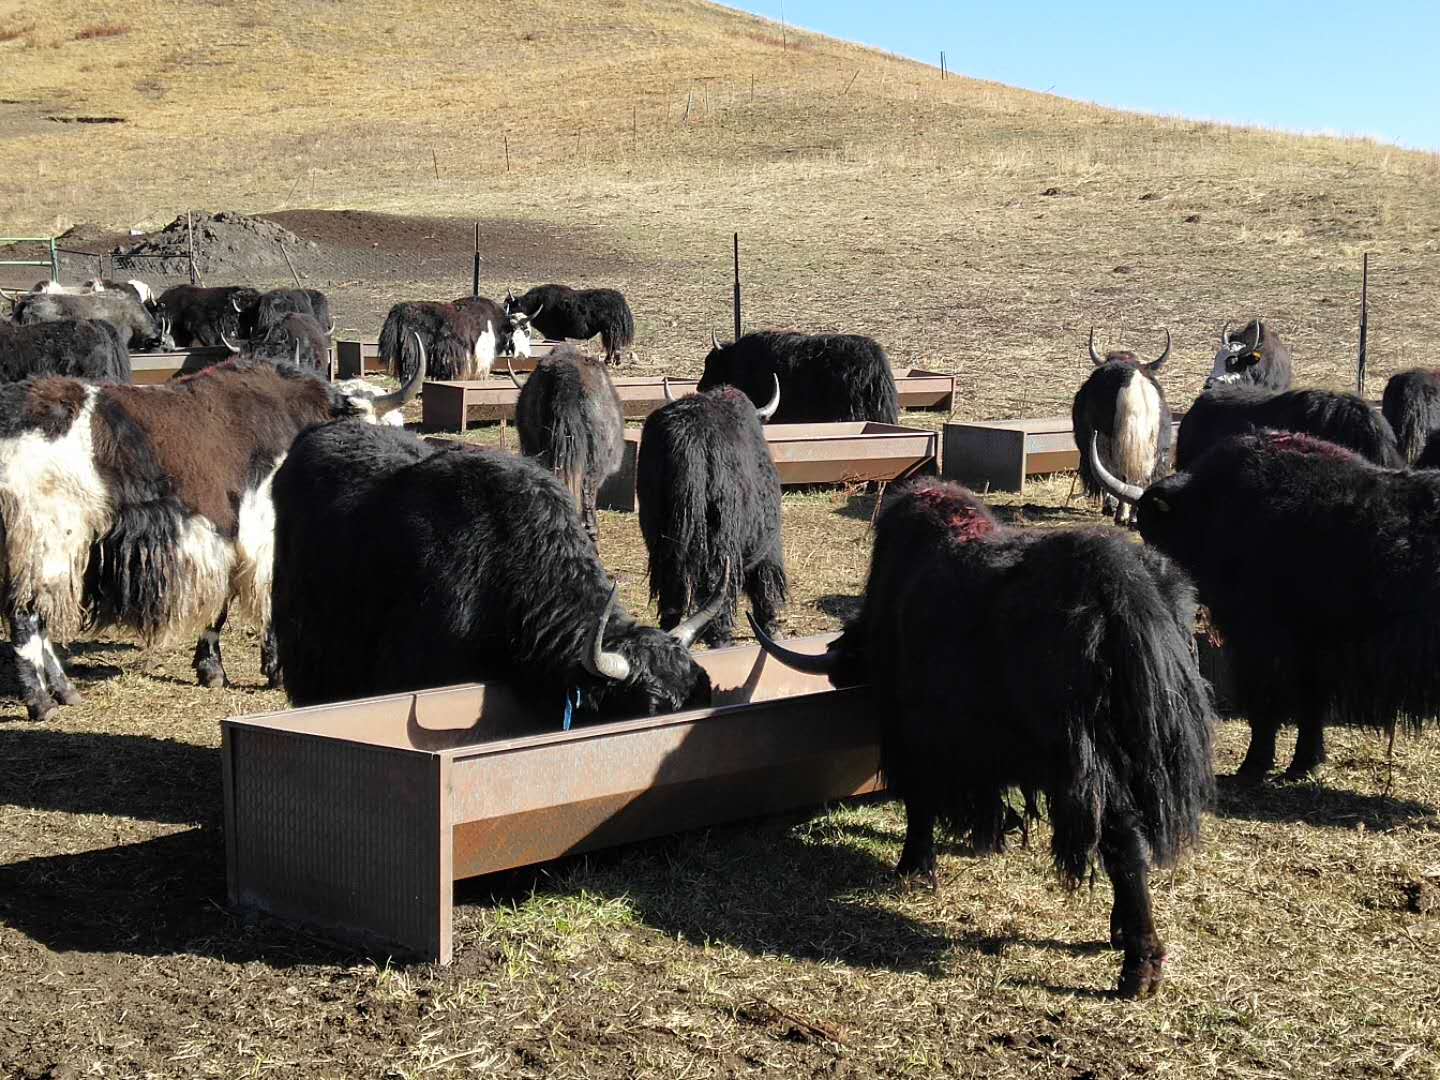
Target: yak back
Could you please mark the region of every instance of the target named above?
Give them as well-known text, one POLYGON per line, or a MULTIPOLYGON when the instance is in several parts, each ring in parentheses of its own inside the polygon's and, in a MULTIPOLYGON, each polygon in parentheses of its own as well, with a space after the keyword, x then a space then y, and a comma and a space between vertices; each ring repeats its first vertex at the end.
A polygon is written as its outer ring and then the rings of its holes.
POLYGON ((1226 439, 1268 429, 1309 435, 1351 450, 1380 466, 1397 467, 1403 464, 1390 424, 1365 400, 1353 394, 1317 389, 1298 390, 1276 393, 1255 387, 1233 386, 1206 391, 1197 398, 1181 422, 1176 449, 1176 469, 1189 470, 1203 453, 1226 439))
POLYGON ((622 405, 604 364, 569 345, 561 345, 539 362, 519 394, 516 407, 516 425, 522 451, 556 474, 573 494, 579 497, 582 479, 588 476, 595 488, 619 469, 623 452, 624 422, 622 405))
POLYGON ((781 401, 771 423, 812 423, 869 421, 893 424, 898 422, 898 393, 884 349, 873 339, 858 335, 817 335, 770 331, 749 333, 708 353, 697 389, 704 391, 725 383, 743 390, 758 407, 770 400, 776 377, 780 380, 781 401))
POLYGON ((18 381, 34 375, 50 374, 95 381, 128 383, 132 381, 132 371, 128 349, 111 323, 97 318, 38 323, 24 326, 0 323, 0 381, 18 381))

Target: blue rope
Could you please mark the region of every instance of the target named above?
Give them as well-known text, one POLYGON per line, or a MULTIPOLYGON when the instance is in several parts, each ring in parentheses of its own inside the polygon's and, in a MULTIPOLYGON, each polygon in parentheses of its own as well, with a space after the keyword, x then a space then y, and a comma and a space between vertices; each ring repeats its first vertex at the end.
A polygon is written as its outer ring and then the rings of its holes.
POLYGON ((581 705, 581 689, 577 686, 573 692, 573 699, 570 693, 566 693, 563 721, 563 731, 571 730, 574 712, 581 705))

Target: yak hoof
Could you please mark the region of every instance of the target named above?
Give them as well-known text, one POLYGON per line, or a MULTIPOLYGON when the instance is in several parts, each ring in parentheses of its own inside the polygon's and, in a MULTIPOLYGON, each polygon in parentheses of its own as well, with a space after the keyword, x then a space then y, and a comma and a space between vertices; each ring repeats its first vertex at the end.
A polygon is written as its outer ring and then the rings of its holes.
POLYGON ((67 706, 76 706, 83 703, 83 698, 81 694, 71 686, 67 686, 57 691, 56 696, 61 704, 67 706))
POLYGON ((1156 954, 1134 958, 1127 956, 1122 969, 1117 992, 1121 998, 1135 1000, 1154 996, 1159 990, 1163 982, 1163 952, 1156 954))
POLYGON ((1248 787, 1257 787, 1262 785, 1267 781, 1269 770, 1243 765, 1234 773, 1235 782, 1248 787))
POLYGON ((1315 779, 1319 771, 1319 765, 1299 766, 1292 764, 1283 774, 1283 779, 1288 782, 1307 782, 1315 779))
POLYGON ((31 722, 47 722, 54 719, 59 714, 59 705, 53 701, 49 701, 43 704, 27 704, 28 717, 31 722))
POLYGON ((923 888, 932 893, 939 893, 939 884, 936 866, 932 863, 928 866, 919 866, 909 867, 902 864, 894 871, 903 892, 911 892, 918 888, 923 888))
POLYGON ((1124 936, 1116 910, 1112 909, 1110 924, 1110 945, 1112 949, 1121 950, 1124 948, 1124 936))

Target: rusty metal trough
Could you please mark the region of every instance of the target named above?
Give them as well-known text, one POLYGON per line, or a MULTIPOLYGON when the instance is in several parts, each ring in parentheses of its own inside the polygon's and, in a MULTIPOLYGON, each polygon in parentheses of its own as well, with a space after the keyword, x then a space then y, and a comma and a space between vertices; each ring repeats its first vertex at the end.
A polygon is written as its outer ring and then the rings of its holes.
MULTIPOLYGON (((197 347, 166 352, 137 352, 130 355, 133 383, 141 385, 159 384, 179 376, 192 374, 231 358, 233 354, 228 348, 222 347, 197 347)), ((327 366, 333 379, 336 363, 336 349, 331 347, 327 366)))
MULTIPOLYGON (((871 422, 819 424, 771 424, 763 428, 783 486, 876 481, 888 482, 911 470, 934 473, 938 468, 939 432, 871 422)), ((632 511, 636 509, 636 468, 641 432, 633 429, 625 432, 626 443, 621 469, 602 486, 597 500, 601 509, 632 511)))
MULTIPOLYGON (((229 903, 445 964, 452 958, 451 917, 453 881, 645 838, 803 807, 878 790, 878 731, 864 704, 864 689, 833 690, 823 678, 786 669, 751 645, 696 654, 717 688, 713 707, 560 731, 560 708, 549 717, 528 716, 505 686, 476 684, 226 720, 221 726, 229 903)), ((797 641, 801 650, 819 652, 832 635, 797 641)))
MULTIPOLYGON (((423 388, 422 428, 427 431, 463 431, 471 422, 506 421, 514 419, 519 391, 509 379, 462 381, 425 381, 423 388)), ((665 404, 664 381, 661 377, 639 376, 611 378, 621 401, 624 417, 631 419, 642 419, 665 404)), ((695 392, 696 380, 669 379, 670 391, 677 397, 695 392)))
MULTIPOLYGON (((336 340, 335 346, 337 379, 346 379, 370 375, 382 375, 387 373, 386 365, 379 358, 377 341, 336 340)), ((512 357, 513 369, 521 373, 533 370, 537 360, 550 352, 559 342, 547 340, 531 342, 531 357, 512 357)))

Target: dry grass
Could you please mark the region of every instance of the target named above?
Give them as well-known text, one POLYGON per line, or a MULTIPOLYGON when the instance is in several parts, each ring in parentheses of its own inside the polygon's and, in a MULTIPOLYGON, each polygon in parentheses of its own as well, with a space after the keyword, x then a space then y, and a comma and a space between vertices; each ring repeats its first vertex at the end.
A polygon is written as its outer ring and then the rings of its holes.
MULTIPOLYGON (((1435 157, 1373 144, 1125 115, 970 80, 794 31, 783 54, 776 26, 688 0, 520 1, 505 8, 512 31, 438 0, 397 8, 375 2, 94 4, 62 1, 25 14, 35 25, 0 43, 7 78, 0 183, 10 231, 42 232, 82 221, 161 224, 188 206, 266 211, 301 205, 510 222, 534 247, 486 264, 486 281, 586 280, 623 287, 636 307, 643 370, 696 371, 711 326, 728 326, 728 234, 742 231, 748 323, 873 332, 896 360, 962 374, 962 417, 1062 412, 1085 369, 1084 334, 1094 321, 1105 343, 1157 349, 1163 324, 1177 337, 1169 392, 1179 403, 1197 386, 1221 321, 1261 311, 1293 346, 1304 382, 1345 386, 1354 347, 1359 253, 1372 251, 1372 383, 1440 354, 1440 165, 1435 157), (124 20, 131 32, 104 43, 108 79, 81 71, 96 46, 71 41, 74 26, 124 20), (45 115, 124 115, 124 126, 58 125, 45 115)), ((1323 782, 1244 792, 1226 786, 1196 857, 1157 881, 1158 920, 1174 957, 1167 994, 1140 1007, 1109 998, 1119 959, 1103 947, 1109 889, 1063 894, 1045 865, 1044 843, 991 861, 944 854, 941 894, 896 892, 889 880, 904 824, 898 807, 879 803, 671 838, 464 886, 453 968, 408 967, 334 948, 285 926, 226 913, 218 804, 218 719, 280 705, 259 683, 253 636, 227 636, 233 690, 193 688, 186 650, 145 658, 114 639, 83 646, 76 660, 88 701, 50 725, 0 721, 0 1074, 144 1076, 1017 1076, 1434 1077, 1440 1074, 1440 917, 1425 912, 1440 871, 1440 750, 1433 735, 1386 750, 1371 736, 1338 732, 1323 782)), ((784 623, 795 634, 836 627, 862 586, 874 496, 861 490, 787 494, 784 524, 794 595, 784 623)), ((451 295, 468 273, 462 239, 452 271, 376 253, 386 275, 313 276, 334 294, 341 325, 372 337, 385 306, 401 295, 451 295)), ((1060 477, 993 501, 1007 520, 1040 528, 1094 520, 1060 477)), ((602 554, 632 610, 646 611, 643 549, 633 515, 602 514, 602 554)), ((1218 767, 1234 771, 1246 734, 1225 724, 1218 767)))
POLYGON ((131 29, 130 25, 117 23, 101 23, 84 27, 73 34, 73 40, 80 41, 95 40, 120 37, 128 34, 131 29))

